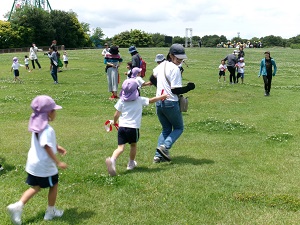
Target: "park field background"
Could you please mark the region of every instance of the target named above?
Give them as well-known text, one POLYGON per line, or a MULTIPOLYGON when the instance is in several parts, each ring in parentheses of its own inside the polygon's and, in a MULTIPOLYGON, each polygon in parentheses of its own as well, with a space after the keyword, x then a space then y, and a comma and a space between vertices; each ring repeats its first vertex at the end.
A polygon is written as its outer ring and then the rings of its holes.
MULTIPOLYGON (((56 120, 51 123, 56 132, 58 143, 67 149, 68 155, 59 158, 68 164, 68 169, 59 171, 60 181, 57 207, 66 211, 63 217, 48 222, 42 221, 47 204, 47 190, 43 190, 27 203, 23 213, 23 224, 81 224, 95 225, 100 224, 170 224, 174 225, 211 224, 231 225, 236 224, 299 224, 300 211, 300 132, 299 128, 300 116, 300 82, 299 78, 300 64, 300 50, 279 48, 263 49, 245 49, 245 84, 229 85, 229 72, 226 73, 227 82, 218 82, 218 67, 222 58, 233 52, 233 49, 204 48, 187 48, 186 52, 189 58, 184 66, 183 83, 195 82, 196 89, 186 94, 189 98, 189 111, 183 114, 185 131, 171 149, 172 163, 152 164, 158 135, 161 130, 153 104, 144 109, 137 156, 138 167, 132 171, 126 171, 129 154, 128 146, 117 162, 118 176, 109 178, 104 161, 117 146, 116 129, 109 133, 104 130, 104 121, 113 118, 115 101, 107 100, 109 96, 101 49, 68 51, 69 61, 69 68, 58 74, 59 84, 54 86, 49 70, 49 59, 40 52, 39 57, 42 68, 29 73, 20 67, 20 77, 24 83, 14 83, 10 69, 13 57, 17 56, 22 64, 26 53, 14 53, 0 54, 0 163, 5 168, 0 173, 0 225, 11 224, 6 211, 7 205, 18 200, 22 193, 29 187, 25 183, 26 175, 24 171, 31 134, 27 131, 28 121, 31 113, 30 102, 36 96, 42 94, 50 95, 63 109, 58 111, 56 120), (260 62, 266 50, 271 50, 271 56, 276 60, 278 71, 272 82, 271 96, 265 98, 262 77, 258 78, 260 62)), ((155 65, 154 58, 157 53, 167 54, 168 48, 138 48, 140 53, 147 63, 146 81, 155 65)), ((125 78, 126 64, 132 58, 126 49, 119 49, 124 61, 120 68, 121 83, 125 78)), ((155 87, 144 87, 140 93, 144 96, 151 97, 155 95, 155 87)))

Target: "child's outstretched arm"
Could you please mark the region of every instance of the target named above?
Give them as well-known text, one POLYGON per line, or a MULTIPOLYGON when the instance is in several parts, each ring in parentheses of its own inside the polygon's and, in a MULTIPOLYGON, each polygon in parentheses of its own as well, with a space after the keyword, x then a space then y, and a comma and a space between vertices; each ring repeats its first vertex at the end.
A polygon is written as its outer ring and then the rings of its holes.
POLYGON ((67 164, 58 160, 56 156, 53 152, 51 148, 52 147, 47 146, 49 145, 44 145, 46 146, 44 147, 47 153, 51 159, 55 162, 57 166, 63 169, 66 169, 67 168, 67 164))
POLYGON ((149 99, 149 103, 154 103, 160 100, 163 100, 169 97, 170 96, 166 94, 162 94, 164 95, 157 96, 149 99))

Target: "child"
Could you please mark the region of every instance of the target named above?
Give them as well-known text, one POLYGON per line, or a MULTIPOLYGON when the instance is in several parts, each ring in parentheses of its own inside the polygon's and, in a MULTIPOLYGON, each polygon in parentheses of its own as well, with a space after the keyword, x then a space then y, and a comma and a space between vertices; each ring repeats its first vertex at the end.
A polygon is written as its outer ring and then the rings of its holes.
POLYGON ((28 130, 32 132, 31 141, 31 147, 29 151, 25 170, 28 174, 26 183, 30 185, 31 187, 25 191, 18 202, 9 205, 7 209, 11 217, 11 219, 14 224, 21 224, 21 216, 24 205, 36 194, 43 188, 49 188, 48 199, 48 206, 43 220, 51 220, 55 217, 61 217, 63 214, 63 210, 59 210, 55 208, 55 204, 58 190, 58 171, 57 167, 64 169, 67 167, 66 163, 59 161, 55 154, 58 152, 65 156, 67 150, 56 144, 56 138, 54 129, 48 124, 49 121, 53 121, 56 116, 56 110, 63 108, 56 104, 52 98, 46 95, 42 95, 34 98, 31 104, 31 108, 33 109, 29 122, 28 130))
POLYGON ((245 58, 241 57, 238 62, 236 68, 237 66, 237 82, 238 84, 238 80, 240 77, 243 85, 244 79, 244 68, 245 66, 244 59, 245 58))
POLYGON ((119 118, 118 141, 118 148, 113 152, 112 156, 106 159, 106 164, 108 172, 111 176, 116 176, 116 161, 119 156, 123 153, 126 143, 130 144, 130 158, 129 162, 127 166, 127 170, 133 170, 137 165, 135 160, 137 148, 137 143, 139 139, 139 129, 141 125, 142 112, 143 106, 149 105, 149 103, 153 103, 160 100, 166 99, 169 96, 165 94, 157 97, 150 98, 143 97, 139 97, 138 84, 135 79, 130 78, 125 80, 122 85, 122 89, 120 93, 120 98, 115 105, 116 111, 114 115, 114 124, 116 124, 119 118))
POLYGON ((65 67, 66 69, 68 65, 68 58, 67 53, 65 50, 63 56, 63 60, 65 67))
POLYGON ((29 71, 27 72, 31 72, 31 71, 29 67, 29 59, 27 55, 25 55, 24 63, 25 65, 25 69, 29 71))
POLYGON ((11 72, 14 71, 14 80, 16 83, 17 79, 20 83, 22 82, 20 78, 19 77, 19 67, 23 65, 19 64, 18 59, 19 58, 15 57, 14 56, 13 61, 11 68, 11 72))
POLYGON ((222 76, 224 77, 224 83, 226 81, 225 78, 225 73, 227 69, 227 65, 226 67, 225 62, 224 60, 221 60, 221 64, 219 66, 219 77, 218 81, 219 83, 222 76))
POLYGON ((130 62, 132 61, 128 62, 126 68, 129 70, 123 74, 126 75, 128 79, 131 78, 132 72, 132 62, 130 62))
POLYGON ((144 86, 148 86, 152 84, 150 81, 146 82, 145 82, 141 76, 141 72, 142 70, 143 69, 136 67, 132 69, 132 73, 131 78, 135 78, 138 84, 139 88, 139 89, 144 86))

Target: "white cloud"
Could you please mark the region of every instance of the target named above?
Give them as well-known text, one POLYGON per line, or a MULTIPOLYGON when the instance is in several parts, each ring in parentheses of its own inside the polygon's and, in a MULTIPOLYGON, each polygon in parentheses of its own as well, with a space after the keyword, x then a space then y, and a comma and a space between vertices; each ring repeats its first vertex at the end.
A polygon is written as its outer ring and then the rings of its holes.
MULTIPOLYGON (((193 35, 203 36, 206 35, 224 35, 229 39, 235 37, 239 31, 242 38, 263 37, 269 35, 280 36, 284 38, 289 38, 300 34, 297 29, 300 18, 297 7, 293 0, 286 0, 283 2, 278 0, 268 1, 254 0, 250 1, 238 0, 227 1, 219 0, 187 0, 183 1, 171 0, 154 0, 150 1, 132 0, 114 0, 113 2, 88 0, 83 1, 65 0, 61 1, 57 0, 49 0, 52 9, 68 11, 71 10, 77 14, 79 21, 89 23, 91 28, 101 27, 106 36, 111 37, 114 35, 127 30, 136 29, 151 33, 159 33, 172 36, 185 36, 185 28, 193 28, 193 35)), ((0 20, 3 14, 10 11, 13 1, 6 0, 1 3, 0 14, 0 20)))

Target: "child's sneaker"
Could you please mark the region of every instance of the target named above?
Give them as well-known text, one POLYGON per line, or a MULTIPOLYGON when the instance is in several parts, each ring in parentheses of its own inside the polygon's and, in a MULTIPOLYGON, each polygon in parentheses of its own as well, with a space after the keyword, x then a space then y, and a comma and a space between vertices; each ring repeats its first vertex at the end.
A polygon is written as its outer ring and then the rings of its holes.
POLYGON ((20 225, 22 224, 21 219, 22 211, 22 207, 16 203, 12 204, 10 204, 7 208, 8 211, 10 215, 11 221, 14 222, 12 223, 16 225, 20 225))
POLYGON ((54 207, 54 209, 52 210, 46 210, 45 217, 44 215, 44 220, 51 220, 56 217, 60 217, 62 216, 64 212, 63 210, 59 210, 54 207))
POLYGON ((106 162, 107 169, 110 176, 116 176, 116 172, 115 165, 113 165, 113 163, 110 157, 108 157, 105 162, 106 162))
POLYGON ((129 161, 128 165, 127 166, 127 170, 132 170, 137 166, 137 162, 135 161, 129 161))

